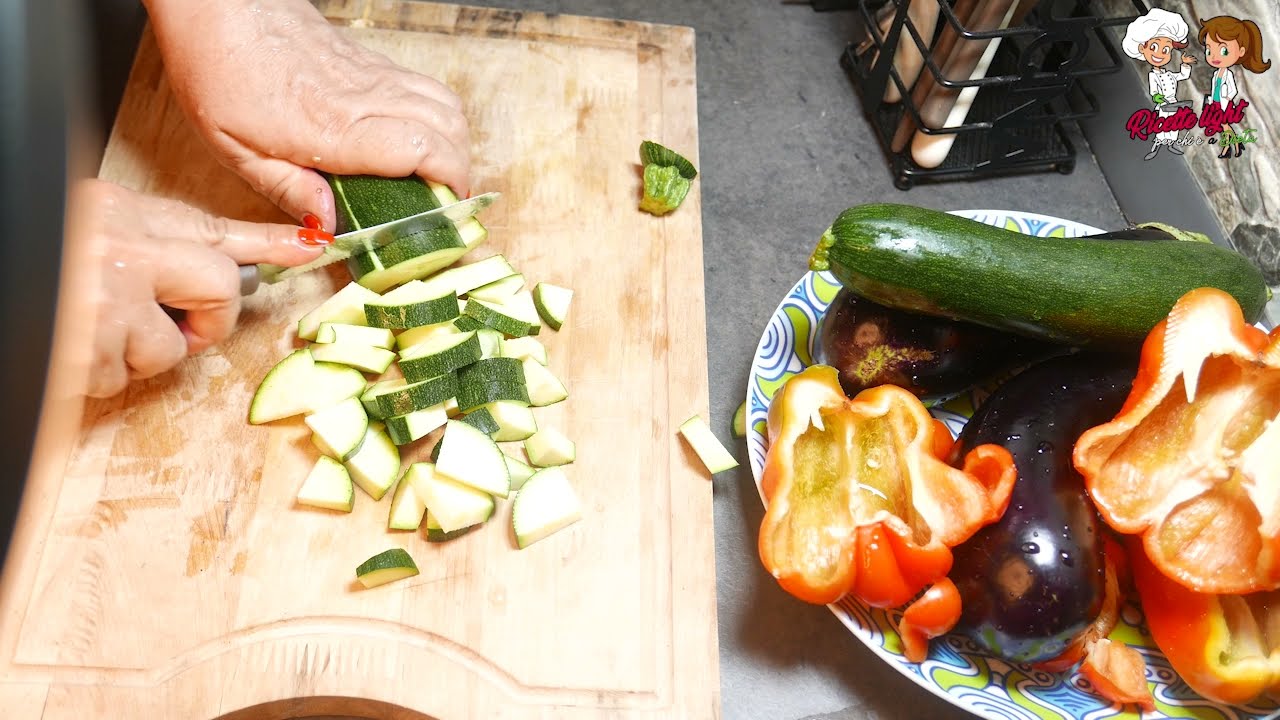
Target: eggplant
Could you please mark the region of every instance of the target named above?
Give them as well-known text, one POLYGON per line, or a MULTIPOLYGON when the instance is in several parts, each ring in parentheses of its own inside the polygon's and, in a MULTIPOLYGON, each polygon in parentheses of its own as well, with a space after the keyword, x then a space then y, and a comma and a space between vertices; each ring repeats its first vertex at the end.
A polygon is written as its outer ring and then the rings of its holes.
POLYGON ((860 296, 847 288, 841 288, 823 318, 815 351, 816 361, 837 368, 843 390, 851 397, 865 389, 885 384, 892 384, 905 388, 925 401, 939 401, 959 394, 1023 365, 1066 349, 1059 346, 970 323, 919 314, 887 307, 860 296))
POLYGON ((985 527, 954 549, 954 563, 950 576, 961 596, 962 614, 956 628, 994 655, 1012 662, 1032 663, 1057 657, 1092 624, 1103 609, 1105 580, 1104 526, 1071 459, 1074 446, 1082 432, 1116 416, 1129 393, 1139 364, 1137 355, 1085 352, 1052 358, 1032 365, 997 387, 975 412, 957 439, 951 458, 954 463, 977 444, 998 443, 1013 455, 1018 475, 1007 510, 999 521, 985 527))

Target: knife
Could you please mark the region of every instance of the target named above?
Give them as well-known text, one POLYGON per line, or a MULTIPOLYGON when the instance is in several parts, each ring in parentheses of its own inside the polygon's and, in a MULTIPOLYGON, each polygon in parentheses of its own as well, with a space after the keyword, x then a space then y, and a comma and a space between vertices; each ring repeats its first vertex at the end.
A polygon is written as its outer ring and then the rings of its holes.
POLYGON ((409 235, 443 226, 446 221, 457 222, 470 218, 491 205, 501 196, 500 192, 489 192, 462 201, 378 225, 360 229, 335 236, 334 242, 324 248, 324 252, 319 258, 303 265, 288 267, 266 264, 240 266, 241 295, 252 295, 262 283, 271 284, 302 275, 353 256, 374 250, 409 235))

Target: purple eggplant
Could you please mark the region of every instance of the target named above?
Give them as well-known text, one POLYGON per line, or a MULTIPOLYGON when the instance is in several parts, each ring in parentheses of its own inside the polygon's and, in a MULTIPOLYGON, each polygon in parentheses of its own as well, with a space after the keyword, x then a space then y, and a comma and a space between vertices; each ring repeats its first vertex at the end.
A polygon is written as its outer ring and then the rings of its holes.
POLYGON ((893 384, 907 389, 925 401, 935 401, 959 394, 1021 366, 1065 349, 1057 346, 978 325, 888 308, 842 288, 837 294, 822 321, 816 349, 816 361, 837 368, 842 389, 851 397, 864 389, 884 384, 893 384))
POLYGON ((954 447, 953 461, 982 443, 997 443, 1011 452, 1019 474, 1007 509, 1002 518, 954 549, 954 563, 950 576, 962 598, 962 616, 956 628, 994 655, 1010 661, 1031 663, 1055 658, 1092 625, 1103 608, 1105 577, 1105 528, 1087 494, 1083 480, 1072 464, 1073 447, 1082 432, 1115 416, 1129 393, 1139 363, 1136 354, 1079 353, 1060 356, 1033 365, 1000 385, 967 422, 954 447))

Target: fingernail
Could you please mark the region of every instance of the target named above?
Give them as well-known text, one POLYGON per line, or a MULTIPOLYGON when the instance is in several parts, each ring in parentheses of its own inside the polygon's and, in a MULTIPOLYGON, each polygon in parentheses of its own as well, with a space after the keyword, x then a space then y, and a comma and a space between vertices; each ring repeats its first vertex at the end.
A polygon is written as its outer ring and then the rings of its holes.
POLYGON ((309 229, 322 230, 323 228, 321 221, 318 217, 310 213, 306 213, 303 218, 303 223, 305 227, 309 229))
POLYGON ((305 245, 316 247, 329 245, 334 242, 335 237, 331 234, 319 229, 309 228, 300 228, 297 233, 299 241, 305 245))

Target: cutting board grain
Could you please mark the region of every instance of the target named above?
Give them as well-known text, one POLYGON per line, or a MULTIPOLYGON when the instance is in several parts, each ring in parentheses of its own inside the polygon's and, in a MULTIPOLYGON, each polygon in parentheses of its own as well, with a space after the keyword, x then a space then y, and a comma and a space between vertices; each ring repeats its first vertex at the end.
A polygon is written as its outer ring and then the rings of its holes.
MULTIPOLYGON (((110 400, 89 402, 65 469, 30 489, 0 592, 0 714, 11 720, 268 718, 325 715, 391 718, 714 718, 719 712, 711 482, 676 432, 682 419, 708 410, 699 178, 680 211, 661 219, 639 213, 638 143, 655 138, 697 158, 694 34, 687 28, 411 2, 319 2, 336 27, 405 65, 441 78, 466 98, 473 132, 474 189, 504 193, 483 218, 492 235, 469 259, 502 251, 530 279, 566 284, 578 292, 566 327, 540 335, 572 396, 537 416, 577 440, 579 457, 567 470, 585 506, 582 522, 525 550, 515 549, 507 500, 489 524, 452 544, 428 545, 423 534, 385 530, 390 495, 376 503, 360 492, 350 516, 298 508, 293 497, 316 455, 300 418, 254 428, 245 421, 250 395, 265 372, 294 346, 294 321, 347 281, 340 267, 260 291, 246 300, 239 330, 232 340, 110 400), (353 582, 357 563, 395 545, 411 551, 422 575, 370 591, 353 582)), ((285 220, 280 212, 211 159, 173 101, 150 33, 140 48, 100 172, 101 177, 243 220, 285 220)), ((404 458, 423 459, 426 443, 404 458)))

